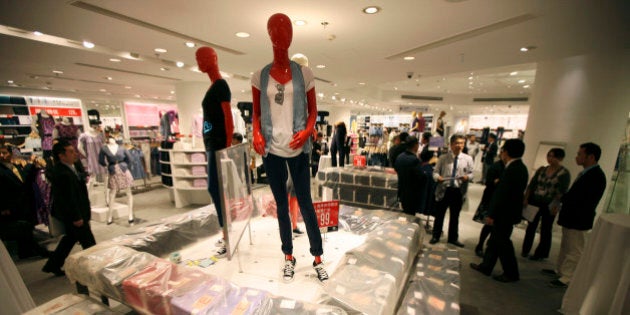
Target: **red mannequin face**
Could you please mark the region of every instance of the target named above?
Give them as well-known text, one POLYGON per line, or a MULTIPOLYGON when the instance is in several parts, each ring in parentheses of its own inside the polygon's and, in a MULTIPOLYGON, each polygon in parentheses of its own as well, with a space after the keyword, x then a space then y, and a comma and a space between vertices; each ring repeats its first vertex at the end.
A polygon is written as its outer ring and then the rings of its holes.
POLYGON ((280 13, 276 13, 269 18, 267 27, 268 31, 270 37, 274 48, 283 49, 288 49, 292 41, 292 26, 290 18, 284 14, 280 13))
POLYGON ((196 58, 199 70, 207 74, 212 69, 218 69, 218 60, 216 52, 212 48, 208 47, 200 47, 196 52, 196 58))

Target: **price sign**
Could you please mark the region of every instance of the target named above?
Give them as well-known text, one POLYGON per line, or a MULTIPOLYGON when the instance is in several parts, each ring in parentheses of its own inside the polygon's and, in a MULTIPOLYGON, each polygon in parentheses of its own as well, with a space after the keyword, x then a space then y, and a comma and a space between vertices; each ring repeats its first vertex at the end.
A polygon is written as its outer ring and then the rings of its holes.
POLYGON ((327 227, 329 231, 336 231, 338 228, 339 204, 339 200, 335 200, 331 201, 313 202, 318 222, 319 227, 322 228, 327 227))

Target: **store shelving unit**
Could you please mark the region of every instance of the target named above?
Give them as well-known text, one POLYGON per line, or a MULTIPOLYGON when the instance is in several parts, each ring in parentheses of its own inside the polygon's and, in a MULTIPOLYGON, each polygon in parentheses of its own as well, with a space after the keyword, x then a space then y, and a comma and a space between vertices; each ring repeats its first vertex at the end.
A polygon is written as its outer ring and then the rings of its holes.
POLYGON ((203 149, 189 149, 185 150, 179 149, 160 149, 162 157, 168 156, 168 158, 162 158, 160 162, 162 170, 163 183, 172 183, 172 185, 164 184, 164 186, 170 189, 171 200, 175 203, 176 208, 181 208, 191 204, 202 204, 206 205, 211 203, 211 199, 207 189, 207 165, 206 154, 203 149), (168 178, 165 182, 164 177, 168 178))
POLYGON ((0 95, 0 140, 4 140, 15 145, 22 144, 31 131, 32 118, 29 114, 28 106, 24 97, 16 96, 8 96, 0 95))

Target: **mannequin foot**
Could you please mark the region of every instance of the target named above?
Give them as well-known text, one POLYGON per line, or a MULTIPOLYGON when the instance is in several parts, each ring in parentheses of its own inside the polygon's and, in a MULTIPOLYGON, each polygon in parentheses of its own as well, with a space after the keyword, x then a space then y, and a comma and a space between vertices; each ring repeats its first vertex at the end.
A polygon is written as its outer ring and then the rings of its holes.
POLYGON ((111 218, 110 217, 107 221, 107 225, 111 225, 113 223, 113 219, 111 218))
POLYGON ((134 219, 132 218, 133 219, 129 219, 128 222, 130 225, 134 223, 134 219))

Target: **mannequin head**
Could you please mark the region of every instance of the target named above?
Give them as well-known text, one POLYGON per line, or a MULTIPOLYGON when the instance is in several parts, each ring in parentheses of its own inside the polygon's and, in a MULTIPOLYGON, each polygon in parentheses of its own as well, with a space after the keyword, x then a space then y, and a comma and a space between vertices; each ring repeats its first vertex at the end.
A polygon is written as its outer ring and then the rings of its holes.
POLYGON ((199 70, 205 73, 210 73, 214 71, 218 71, 218 58, 216 53, 213 48, 207 47, 200 47, 196 52, 196 58, 199 70))
POLYGON ((307 67, 309 66, 309 62, 307 57, 303 54, 299 53, 295 54, 291 57, 291 60, 297 63, 302 66, 307 67))
POLYGON ((284 14, 280 13, 276 13, 269 18, 267 26, 268 32, 274 49, 279 49, 286 50, 290 47, 292 40, 292 26, 290 18, 284 14))

